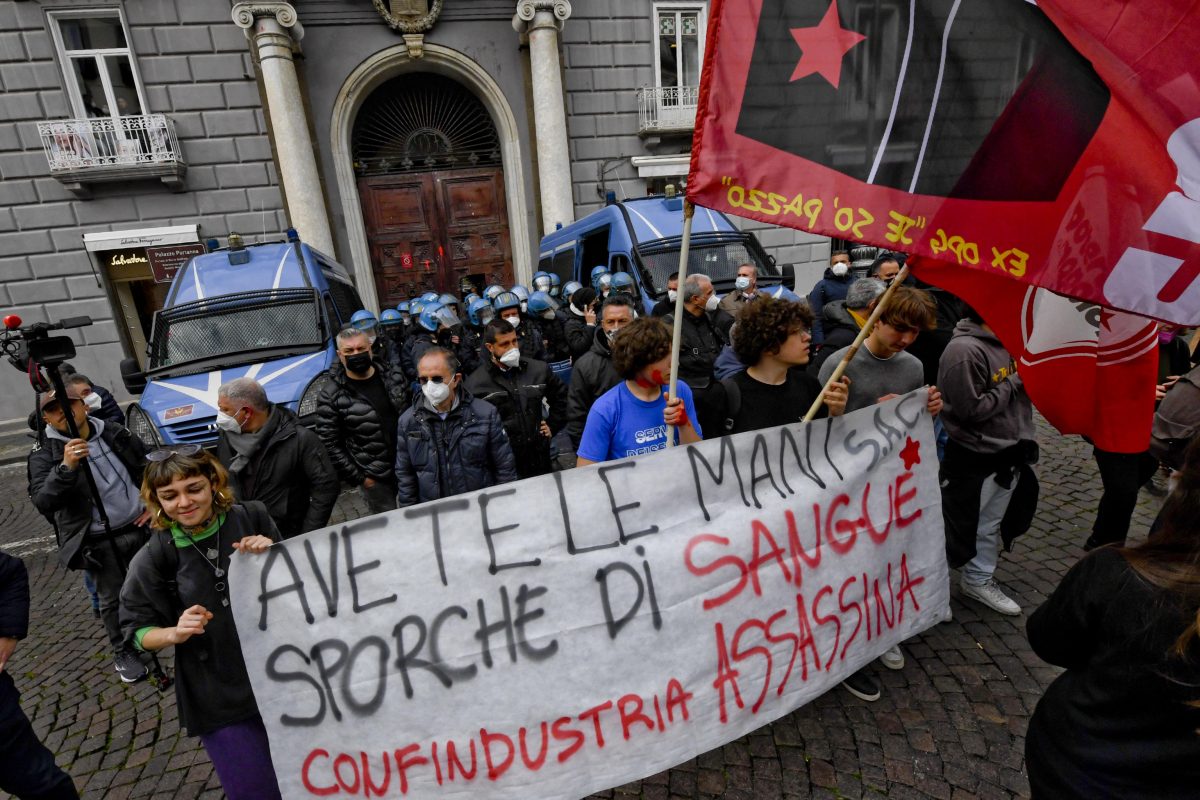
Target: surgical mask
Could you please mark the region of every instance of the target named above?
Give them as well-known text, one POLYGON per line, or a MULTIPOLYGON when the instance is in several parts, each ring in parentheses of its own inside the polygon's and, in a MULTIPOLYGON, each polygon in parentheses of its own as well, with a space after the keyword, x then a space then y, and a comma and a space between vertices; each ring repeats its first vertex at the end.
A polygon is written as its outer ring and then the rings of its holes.
POLYGON ((740 291, 744 291, 750 287, 750 278, 747 276, 738 276, 735 281, 735 288, 740 291))
POLYGON ((678 295, 677 290, 673 289, 668 289, 667 293, 668 301, 671 303, 675 303, 677 299, 678 295))
POLYGON ((514 347, 503 354, 498 360, 505 366, 511 368, 518 366, 520 359, 520 352, 519 347, 514 347))
POLYGON ((218 428, 233 434, 242 434, 242 429, 241 424, 237 421, 236 417, 224 413, 218 410, 215 423, 218 428))
POLYGON ((606 330, 605 333, 607 339, 610 345, 611 345, 614 340, 616 335, 619 333, 619 329, 614 329, 610 330, 606 330))
POLYGON ((718 309, 720 301, 715 292, 707 299, 705 306, 705 310, 710 312, 718 309))
POLYGON ((437 382, 429 381, 422 386, 422 391, 431 404, 437 406, 444 402, 450 395, 450 387, 444 382, 437 382))
POLYGON ((521 320, 520 316, 504 316, 503 318, 511 324, 515 328, 519 328, 521 320))
POLYGON ((832 271, 835 276, 842 277, 848 273, 849 269, 849 265, 843 262, 838 262, 832 266, 832 271))
POLYGON ((345 366, 347 370, 356 374, 364 374, 369 371, 372 365, 371 353, 356 353, 356 354, 345 356, 345 366))
POLYGON ((102 398, 97 393, 93 392, 84 397, 83 401, 88 409, 92 411, 98 411, 102 405, 102 398))

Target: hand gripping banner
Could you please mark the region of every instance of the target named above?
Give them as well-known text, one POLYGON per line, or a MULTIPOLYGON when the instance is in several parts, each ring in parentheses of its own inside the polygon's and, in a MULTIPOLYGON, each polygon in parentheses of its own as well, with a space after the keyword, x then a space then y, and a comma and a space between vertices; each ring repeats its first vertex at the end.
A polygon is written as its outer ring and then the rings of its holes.
POLYGON ((656 773, 752 731, 816 698, 879 654, 949 616, 947 571, 934 438, 923 390, 843 417, 749 433, 559 473, 357 520, 286 541, 260 556, 234 556, 230 590, 239 634, 284 797, 574 798, 656 773))

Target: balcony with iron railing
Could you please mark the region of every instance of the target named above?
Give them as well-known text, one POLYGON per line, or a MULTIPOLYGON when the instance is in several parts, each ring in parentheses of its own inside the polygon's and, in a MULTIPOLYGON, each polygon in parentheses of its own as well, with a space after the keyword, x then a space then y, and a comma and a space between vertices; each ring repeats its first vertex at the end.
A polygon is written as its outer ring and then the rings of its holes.
POLYGON ((175 191, 182 190, 187 167, 171 120, 161 113, 141 116, 104 117, 60 120, 37 123, 39 133, 52 175, 78 194, 87 195, 87 184, 153 178, 158 178, 175 191))
POLYGON ((694 127, 699 91, 698 87, 643 87, 637 90, 637 97, 639 112, 639 137, 678 133, 690 134, 694 127))

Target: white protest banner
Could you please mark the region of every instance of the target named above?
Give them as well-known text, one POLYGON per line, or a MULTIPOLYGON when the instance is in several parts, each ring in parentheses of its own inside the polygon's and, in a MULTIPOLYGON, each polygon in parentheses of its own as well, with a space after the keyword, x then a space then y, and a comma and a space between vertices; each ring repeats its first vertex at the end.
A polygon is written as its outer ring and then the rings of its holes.
POLYGON ((840 418, 774 428, 532 479, 334 526, 275 546, 263 556, 235 556, 231 578, 233 607, 250 677, 270 738, 274 763, 285 797, 574 798, 658 772, 755 730, 818 696, 888 648, 950 616, 935 442, 921 391, 840 418))

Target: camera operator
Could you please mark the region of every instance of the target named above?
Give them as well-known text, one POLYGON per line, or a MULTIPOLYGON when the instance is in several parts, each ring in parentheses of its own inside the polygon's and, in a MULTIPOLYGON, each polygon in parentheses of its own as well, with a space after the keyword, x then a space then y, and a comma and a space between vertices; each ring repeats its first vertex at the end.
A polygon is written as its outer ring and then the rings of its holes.
POLYGON ((100 601, 100 614, 114 651, 115 669, 123 682, 132 683, 147 677, 147 669, 138 656, 125 644, 118 621, 119 594, 130 560, 146 540, 149 515, 138 494, 145 462, 145 449, 141 442, 122 426, 87 416, 87 407, 77 387, 67 385, 65 405, 53 390, 41 397, 38 407, 45 424, 43 444, 36 445, 28 458, 32 501, 42 514, 52 514, 59 534, 60 560, 70 569, 88 569, 94 578, 100 601), (88 458, 112 536, 107 536, 104 522, 82 475, 81 462, 88 458), (71 438, 66 414, 71 413, 81 438, 71 438))

